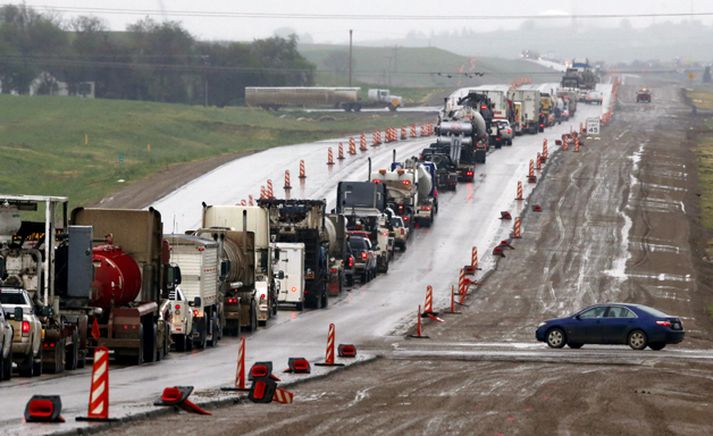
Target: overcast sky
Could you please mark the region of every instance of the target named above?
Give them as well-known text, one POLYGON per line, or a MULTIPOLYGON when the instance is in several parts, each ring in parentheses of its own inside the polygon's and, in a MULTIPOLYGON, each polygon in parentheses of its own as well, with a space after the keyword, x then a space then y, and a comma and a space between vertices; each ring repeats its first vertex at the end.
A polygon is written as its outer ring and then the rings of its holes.
MULTIPOLYGON (((213 0, 202 2, 183 0, 123 0, 119 2, 102 0, 25 0, 28 6, 43 6, 91 8, 115 8, 139 10, 222 12, 292 13, 345 14, 456 15, 460 12, 469 15, 537 15, 558 13, 591 14, 617 14, 713 12, 713 0, 542 0, 536 1, 522 0, 474 1, 451 2, 424 0, 366 0, 356 1, 334 0, 264 0, 256 1, 234 0, 213 0)), ((515 27, 521 22, 508 20, 474 21, 422 21, 400 20, 376 21, 337 19, 324 20, 229 17, 178 17, 167 14, 166 18, 180 22, 198 39, 249 40, 271 36, 277 27, 292 27, 300 34, 310 33, 315 42, 345 43, 348 38, 348 29, 354 29, 355 42, 379 39, 400 38, 412 30, 426 33, 465 28, 492 30, 515 27)), ((127 25, 147 15, 141 12, 134 15, 83 12, 82 15, 96 15, 102 17, 113 30, 123 30, 127 25)), ((635 27, 644 26, 662 18, 631 19, 635 27)), ((591 20, 603 25, 618 23, 620 19, 607 20, 591 20)), ((696 18, 709 24, 713 21, 713 16, 696 18)), ((63 17, 68 18, 79 14, 61 11, 63 17)), ((161 20, 163 16, 159 14, 152 17, 161 20)), ((542 21, 543 25, 552 21, 542 21)))

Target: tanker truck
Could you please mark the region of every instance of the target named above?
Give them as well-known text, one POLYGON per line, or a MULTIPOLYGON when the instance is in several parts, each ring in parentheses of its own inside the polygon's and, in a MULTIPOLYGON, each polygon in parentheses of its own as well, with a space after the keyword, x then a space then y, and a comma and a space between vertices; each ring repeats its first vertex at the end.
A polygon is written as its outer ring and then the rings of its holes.
POLYGON ((474 167, 476 163, 485 163, 488 146, 490 128, 493 117, 490 100, 486 95, 475 92, 470 92, 465 96, 459 99, 457 109, 448 112, 447 117, 440 119, 436 129, 436 146, 447 149, 451 159, 458 168, 458 180, 463 181, 472 181, 474 177, 474 167))
POLYGON ((0 194, 0 286, 24 289, 31 298, 34 310, 42 325, 42 342, 38 355, 32 356, 26 372, 30 376, 39 375, 43 372, 57 373, 84 367, 87 354, 87 328, 90 314, 95 314, 95 309, 87 306, 85 297, 90 294, 93 277, 91 250, 91 227, 68 226, 68 199, 64 196, 12 195, 0 194), (40 213, 44 220, 36 220, 40 213))
MULTIPOLYGON (((272 281, 272 251, 265 225, 260 219, 260 211, 255 207, 250 208, 242 206, 211 206, 203 203, 203 227, 193 233, 194 235, 218 242, 218 256, 221 263, 220 270, 220 292, 223 296, 223 311, 225 319, 224 333, 236 337, 242 328, 252 332, 256 331, 262 317, 266 322, 273 307, 277 309, 275 296, 270 296, 267 281, 272 281), (258 287, 258 277, 263 284, 258 287)), ((273 289, 275 285, 271 284, 269 288, 273 289)))
POLYGON ((94 278, 90 295, 78 296, 78 300, 85 306, 99 308, 88 320, 93 327, 96 322, 98 336, 90 340, 90 346, 104 346, 110 349, 115 360, 135 364, 158 361, 168 353, 170 343, 169 308, 161 303, 181 280, 180 269, 169 264, 169 245, 163 238, 161 214, 153 208, 146 210, 83 208, 73 209, 71 216, 72 225, 89 226, 93 229, 92 248, 92 261, 94 268, 94 278))
POLYGON ((390 206, 406 223, 411 222, 430 227, 437 212, 433 197, 429 195, 432 191, 433 185, 429 170, 415 159, 408 159, 403 162, 396 162, 394 149, 394 159, 389 170, 381 169, 371 173, 372 182, 383 184, 386 188, 387 201, 390 206))
MULTIPOLYGON (((273 270, 273 248, 267 211, 257 206, 225 205, 217 205, 209 206, 203 203, 203 227, 222 227, 254 233, 254 277, 255 301, 249 301, 248 296, 244 295, 246 307, 256 304, 256 316, 259 325, 266 325, 269 319, 277 313, 278 301, 277 282, 274 277, 273 270)), ((253 316, 246 310, 243 326, 252 329, 246 322, 253 316)))

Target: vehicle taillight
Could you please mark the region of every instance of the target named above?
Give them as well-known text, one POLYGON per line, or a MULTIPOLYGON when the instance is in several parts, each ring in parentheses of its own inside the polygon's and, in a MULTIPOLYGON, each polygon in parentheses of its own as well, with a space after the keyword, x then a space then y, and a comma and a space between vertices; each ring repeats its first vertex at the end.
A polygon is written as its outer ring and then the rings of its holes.
POLYGON ((266 300, 266 296, 263 294, 261 294, 260 297, 260 301, 261 303, 266 300))
POLYGON ((405 216, 401 218, 406 222, 410 221, 409 220, 409 217, 408 216, 405 216))
POLYGON ((473 171, 467 171, 466 174, 466 176, 473 176, 473 171))
POLYGON ((487 105, 481 105, 481 110, 485 110, 487 109, 487 105))
POLYGON ((511 129, 507 129, 507 133, 510 134, 512 133, 512 130, 511 129))
POLYGON ((366 251, 362 251, 361 254, 361 259, 364 261, 366 261, 368 257, 368 255, 366 251))
POLYGON ((400 205, 398 206, 399 212, 400 213, 402 213, 404 209, 404 205, 400 205))
POLYGON ((420 210, 429 211, 431 210, 431 206, 425 205, 420 207, 420 210))
POLYGON ((339 271, 335 268, 331 268, 330 271, 330 273, 335 274, 339 271))
POLYGON ((199 315, 199 311, 198 309, 194 309, 193 312, 194 317, 198 317, 199 315))
POLYGON ((350 268, 354 266, 354 258, 353 256, 349 256, 348 259, 348 265, 350 268))
POLYGON ((544 125, 543 123, 539 123, 541 124, 539 125, 541 128, 545 126, 544 125))
POLYGON ((30 323, 27 321, 23 321, 22 324, 21 331, 22 329, 22 334, 25 335, 29 334, 30 330, 30 323))
POLYGON ((175 307, 176 310, 180 310, 181 309, 181 305, 180 304, 176 304, 175 307))
POLYGON ((372 182, 377 184, 382 182, 381 181, 380 179, 379 179, 373 179, 372 182))
POLYGON ((657 325, 667 327, 671 327, 671 322, 666 320, 657 320, 656 323, 657 325))
POLYGON ((411 182, 408 180, 403 180, 402 183, 404 185, 410 185, 411 182))

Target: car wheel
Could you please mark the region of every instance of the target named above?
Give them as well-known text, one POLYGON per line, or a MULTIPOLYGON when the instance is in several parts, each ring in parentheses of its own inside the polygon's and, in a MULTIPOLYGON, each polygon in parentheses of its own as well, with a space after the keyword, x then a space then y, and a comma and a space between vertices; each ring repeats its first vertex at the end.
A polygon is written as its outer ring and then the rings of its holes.
POLYGON ((665 343, 651 343, 650 345, 649 343, 649 348, 656 351, 662 350, 666 345, 665 343))
POLYGON ((583 345, 584 344, 578 343, 567 343, 568 347, 574 349, 580 349, 583 345))
POLYGON ((22 362, 18 365, 19 375, 22 377, 33 377, 33 361, 32 354, 24 358, 22 362))
POLYGON ((641 330, 634 330, 629 334, 627 342, 630 347, 635 350, 643 350, 647 345, 647 337, 645 333, 641 330))
POLYGON ((0 350, 0 380, 10 380, 12 375, 12 356, 9 352, 7 357, 3 359, 2 356, 3 350, 0 350))
POLYGON ((566 339, 565 334, 563 330, 559 328, 553 328, 547 331, 546 337, 547 345, 552 348, 562 348, 566 343, 566 339))

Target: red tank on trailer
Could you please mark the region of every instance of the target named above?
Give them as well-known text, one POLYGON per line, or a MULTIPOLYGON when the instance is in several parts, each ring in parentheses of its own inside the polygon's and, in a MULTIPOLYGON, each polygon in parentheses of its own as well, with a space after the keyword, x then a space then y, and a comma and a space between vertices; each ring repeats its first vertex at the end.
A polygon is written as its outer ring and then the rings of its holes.
POLYGON ((92 259, 95 271, 95 278, 93 284, 94 292, 92 296, 92 303, 105 310, 109 310, 113 306, 122 306, 127 305, 136 299, 140 292, 142 279, 139 265, 133 258, 116 245, 107 244, 94 247, 92 259))

